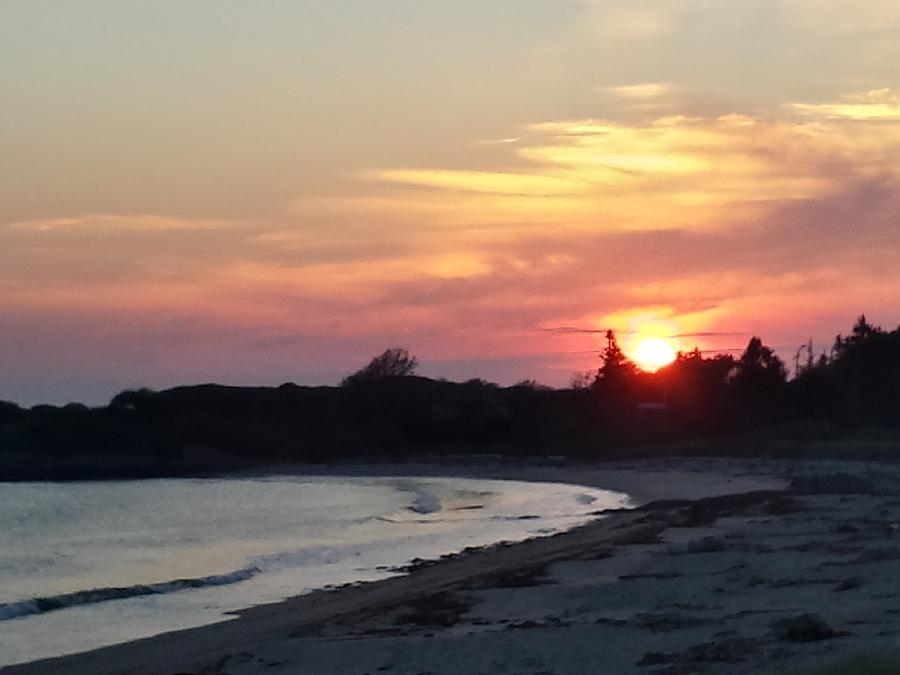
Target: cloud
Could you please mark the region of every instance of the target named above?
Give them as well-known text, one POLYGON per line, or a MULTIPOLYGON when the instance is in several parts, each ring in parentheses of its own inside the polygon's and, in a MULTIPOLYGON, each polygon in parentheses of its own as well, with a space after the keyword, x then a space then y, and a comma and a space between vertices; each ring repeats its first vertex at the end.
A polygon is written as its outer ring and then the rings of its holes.
POLYGON ((516 148, 515 164, 502 170, 427 168, 396 168, 371 171, 367 179, 407 190, 394 195, 398 219, 418 210, 433 213, 433 222, 470 226, 549 225, 574 232, 676 229, 707 230, 760 219, 770 205, 819 199, 834 193, 860 176, 874 177, 900 170, 900 124, 891 115, 900 112, 900 107, 888 92, 878 91, 837 104, 790 104, 790 116, 728 114, 711 117, 677 115, 630 123, 596 119, 559 120, 533 124, 516 148), (842 123, 851 118, 861 123, 852 129, 842 123))
MULTIPOLYGON (((288 213, 254 224, 162 216, 79 216, 0 227, 0 320, 14 328, 15 348, 0 356, 0 368, 39 366, 28 345, 52 351, 60 334, 71 335, 79 359, 95 345, 123 364, 136 357, 186 379, 208 379, 238 360, 251 380, 253 363, 279 381, 298 373, 334 371, 391 344, 409 345, 423 362, 454 364, 455 372, 469 372, 463 363, 539 364, 546 371, 517 373, 565 384, 571 372, 597 366, 595 353, 608 326, 630 335, 653 328, 686 349, 737 350, 750 332, 779 345, 826 339, 863 310, 888 326, 900 301, 900 184, 900 120, 836 117, 832 108, 786 108, 771 113, 665 117, 642 121, 582 119, 544 121, 525 128, 508 164, 494 171, 481 166, 374 169, 349 193, 299 199, 288 213), (85 335, 65 329, 58 316, 75 325, 84 317, 85 335)), ((833 105, 886 105, 890 93, 844 96, 833 105)))
POLYGON ((787 106, 797 112, 804 115, 831 120, 872 121, 900 121, 900 97, 896 96, 890 89, 883 88, 854 94, 846 95, 840 102, 815 104, 801 103, 792 103, 787 106))
POLYGON ((653 82, 606 87, 606 90, 616 96, 627 99, 649 99, 656 98, 668 93, 670 90, 670 85, 666 83, 653 82))
POLYGON ((478 142, 479 144, 484 145, 509 145, 518 143, 522 139, 519 137, 506 137, 508 138, 493 139, 483 140, 478 142))
POLYGON ((128 215, 104 214, 87 214, 87 215, 16 222, 6 225, 8 229, 34 232, 87 231, 113 234, 123 232, 166 232, 196 230, 215 230, 230 229, 247 225, 238 222, 208 219, 184 218, 168 217, 148 214, 128 215))
POLYGON ((410 266, 404 275, 373 276, 377 260, 341 292, 347 296, 356 284, 380 317, 394 317, 412 332, 427 330, 432 345, 466 345, 463 326, 492 326, 497 340, 481 337, 481 349, 502 351, 501 342, 520 341, 538 352, 559 341, 582 350, 606 324, 600 321, 623 311, 649 322, 654 311, 671 323, 665 334, 706 347, 734 348, 735 333, 764 332, 766 318, 775 326, 794 322, 803 305, 845 279, 874 264, 873 250, 881 249, 880 268, 897 257, 890 221, 899 197, 892 176, 897 163, 894 129, 850 129, 822 115, 781 118, 733 114, 714 117, 669 117, 641 124, 598 120, 567 120, 534 124, 518 149, 519 165, 496 173, 498 190, 482 171, 440 169, 438 181, 416 171, 376 176, 393 190, 389 199, 362 197, 356 216, 371 222, 397 222, 414 212, 406 231, 418 249, 460 250, 478 260, 477 273, 444 278, 431 272, 428 263, 410 266), (572 181, 569 191, 547 197, 510 193, 504 181, 524 174, 572 181), (545 332, 545 339, 535 339, 534 329, 561 325, 575 328, 545 332), (847 222, 854 222, 854 235, 848 237, 847 222), (776 315, 774 307, 791 308, 776 315))
POLYGON ((382 170, 368 174, 371 179, 387 182, 454 191, 517 196, 536 196, 541 197, 576 193, 582 191, 583 186, 574 180, 561 176, 521 173, 462 170, 418 169, 401 169, 399 170, 382 170))

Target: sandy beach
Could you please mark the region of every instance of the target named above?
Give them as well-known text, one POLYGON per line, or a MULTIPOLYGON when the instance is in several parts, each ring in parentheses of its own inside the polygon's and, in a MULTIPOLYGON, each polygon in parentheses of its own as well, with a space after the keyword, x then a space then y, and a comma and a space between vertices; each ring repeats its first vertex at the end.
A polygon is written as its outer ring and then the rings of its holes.
MULTIPOLYGON (((537 464, 514 468, 492 463, 476 467, 447 464, 402 466, 411 475, 456 475, 568 482, 628 492, 638 509, 615 512, 570 532, 511 545, 499 545, 411 566, 406 575, 323 591, 244 611, 234 620, 83 653, 4 669, 3 674, 86 673, 221 673, 401 674, 500 673, 799 673, 840 655, 900 648, 900 469, 895 465, 825 461, 676 459, 597 465, 537 464)), ((304 472, 400 473, 398 464, 385 466, 303 467, 304 472)))

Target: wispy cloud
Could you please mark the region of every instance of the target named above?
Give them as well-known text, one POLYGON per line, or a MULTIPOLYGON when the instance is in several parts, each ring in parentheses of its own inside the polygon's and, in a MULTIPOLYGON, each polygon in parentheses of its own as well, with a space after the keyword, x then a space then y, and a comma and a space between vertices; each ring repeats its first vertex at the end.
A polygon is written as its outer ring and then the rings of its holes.
POLYGON ((554 327, 543 328, 542 330, 549 333, 564 335, 587 335, 604 334, 610 329, 580 327, 574 326, 552 326, 554 327))
POLYGON ((892 116, 900 108, 878 92, 879 102, 849 100, 841 107, 829 105, 790 106, 796 116, 774 120, 770 117, 733 114, 710 117, 667 116, 643 124, 590 119, 553 121, 531 125, 528 138, 516 146, 517 165, 502 171, 465 169, 403 168, 376 170, 365 175, 369 180, 431 191, 429 198, 410 190, 400 200, 399 211, 427 203, 444 218, 481 222, 551 223, 570 230, 710 229, 732 220, 737 208, 749 219, 758 218, 766 204, 815 199, 841 189, 841 184, 855 175, 876 175, 900 169, 900 124, 867 129, 848 129, 839 124, 846 116, 872 123, 894 123, 892 116), (458 198, 459 194, 479 195, 477 202, 458 198))
POLYGON ((748 335, 748 331, 693 331, 695 332, 681 333, 677 333, 668 337, 681 339, 684 338, 699 338, 722 337, 732 337, 748 335))
POLYGON ((522 139, 519 137, 506 137, 508 138, 490 139, 478 141, 479 144, 484 145, 510 145, 518 143, 522 139))
POLYGON ((582 191, 583 187, 576 178, 536 173, 523 173, 458 170, 418 169, 381 170, 368 175, 374 180, 454 191, 526 196, 545 196, 570 194, 582 191))
POLYGON ((653 82, 651 83, 641 83, 606 87, 605 90, 616 96, 627 99, 650 99, 659 97, 670 92, 672 86, 667 83, 653 82))
MULTIPOLYGON (((748 331, 695 331, 691 332, 674 333, 663 337, 675 339, 692 338, 729 337, 747 335, 748 331)), ((556 326, 542 329, 548 332, 558 334, 597 335, 606 334, 610 328, 591 328, 572 326, 556 326)))
POLYGON ((105 214, 89 214, 75 217, 67 217, 15 222, 7 225, 9 229, 35 232, 88 231, 113 233, 118 232, 166 232, 192 230, 220 230, 236 228, 247 224, 231 221, 190 218, 179 218, 145 214, 127 215, 105 214))
POLYGON ((900 98, 887 88, 873 90, 847 95, 837 102, 815 104, 803 103, 791 103, 788 107, 799 113, 817 118, 834 120, 873 121, 900 121, 900 98))

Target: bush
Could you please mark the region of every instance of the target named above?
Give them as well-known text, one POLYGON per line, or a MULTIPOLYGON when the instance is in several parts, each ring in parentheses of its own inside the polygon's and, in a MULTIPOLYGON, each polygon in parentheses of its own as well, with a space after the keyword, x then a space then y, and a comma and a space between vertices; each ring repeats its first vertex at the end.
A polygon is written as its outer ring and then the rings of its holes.
POLYGON ((391 377, 399 377, 413 375, 418 365, 417 359, 409 354, 408 350, 404 348, 391 348, 374 358, 363 368, 344 379, 341 385, 346 386, 391 377))

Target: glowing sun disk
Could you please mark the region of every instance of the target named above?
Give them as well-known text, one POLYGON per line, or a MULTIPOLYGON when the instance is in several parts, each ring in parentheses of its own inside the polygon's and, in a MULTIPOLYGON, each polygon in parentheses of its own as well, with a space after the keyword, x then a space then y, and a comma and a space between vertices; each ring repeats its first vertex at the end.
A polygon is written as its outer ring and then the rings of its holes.
POLYGON ((633 357, 634 362, 643 370, 654 371, 672 362, 676 357, 676 351, 673 345, 667 340, 663 338, 658 338, 651 337, 641 339, 637 344, 634 350, 633 357))

